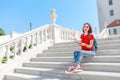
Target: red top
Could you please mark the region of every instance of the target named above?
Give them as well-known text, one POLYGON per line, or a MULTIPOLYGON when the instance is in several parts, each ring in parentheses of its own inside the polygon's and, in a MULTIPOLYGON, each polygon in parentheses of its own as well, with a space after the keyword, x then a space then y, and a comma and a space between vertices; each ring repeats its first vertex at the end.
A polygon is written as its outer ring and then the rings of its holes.
MULTIPOLYGON (((93 34, 89 34, 85 35, 82 35, 80 36, 82 44, 83 43, 85 43, 89 45, 90 44, 90 40, 94 40, 94 38, 93 34), (90 39, 87 37, 90 36, 90 39)), ((86 46, 81 46, 81 50, 93 51, 94 49, 94 47, 90 48, 84 47, 86 46)), ((94 43, 93 42, 93 44, 94 44, 94 43)))

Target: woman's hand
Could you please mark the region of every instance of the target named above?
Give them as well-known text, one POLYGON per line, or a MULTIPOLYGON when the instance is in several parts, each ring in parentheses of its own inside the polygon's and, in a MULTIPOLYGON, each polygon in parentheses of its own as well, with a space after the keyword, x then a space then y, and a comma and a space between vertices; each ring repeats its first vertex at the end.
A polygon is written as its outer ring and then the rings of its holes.
POLYGON ((81 46, 87 46, 87 44, 85 43, 81 43, 81 46))
POLYGON ((77 42, 78 45, 81 46, 86 46, 86 44, 81 42, 77 42))
POLYGON ((90 47, 92 46, 85 43, 77 43, 81 46, 84 46, 88 48, 92 48, 90 47))

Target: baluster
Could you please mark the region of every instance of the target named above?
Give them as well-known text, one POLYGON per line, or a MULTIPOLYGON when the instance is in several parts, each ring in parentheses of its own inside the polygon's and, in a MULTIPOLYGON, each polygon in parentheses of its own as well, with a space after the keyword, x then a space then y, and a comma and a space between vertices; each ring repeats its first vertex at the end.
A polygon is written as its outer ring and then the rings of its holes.
POLYGON ((18 50, 18 54, 19 56, 22 52, 23 54, 23 47, 24 49, 23 43, 23 39, 20 39, 20 49, 18 50))
POLYGON ((34 45, 33 38, 33 33, 31 36, 31 43, 30 41, 31 49, 34 45))
POLYGON ((38 46, 39 42, 38 35, 38 31, 36 34, 36 46, 38 46))
POLYGON ((8 61, 9 51, 9 45, 10 44, 6 45, 6 52, 5 53, 6 61, 8 61))
POLYGON ((15 56, 16 50, 17 49, 16 44, 17 43, 13 42, 13 52, 12 56, 15 56))
POLYGON ((13 43, 13 55, 14 57, 17 51, 17 41, 13 43))
POLYGON ((28 49, 28 37, 24 38, 26 39, 25 47, 26 45, 26 52, 28 49))
POLYGON ((46 41, 46 29, 43 30, 44 41, 46 41))
POLYGON ((40 43, 42 43, 42 34, 40 30, 39 35, 40 43))

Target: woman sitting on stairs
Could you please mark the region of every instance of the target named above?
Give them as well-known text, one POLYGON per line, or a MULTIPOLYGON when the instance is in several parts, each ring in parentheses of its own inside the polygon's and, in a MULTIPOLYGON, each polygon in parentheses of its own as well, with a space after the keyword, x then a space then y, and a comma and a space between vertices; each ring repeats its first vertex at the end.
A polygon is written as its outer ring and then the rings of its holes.
POLYGON ((80 65, 81 59, 82 61, 83 56, 89 56, 87 57, 92 56, 96 55, 95 54, 94 47, 94 38, 93 34, 90 33, 92 33, 92 29, 90 24, 89 23, 85 23, 83 26, 83 33, 80 37, 81 41, 77 41, 75 38, 74 40, 76 40, 76 42, 81 48, 81 50, 79 51, 74 51, 74 64, 73 62, 72 66, 69 67, 68 70, 65 71, 65 73, 71 73, 76 72, 83 71, 80 65))

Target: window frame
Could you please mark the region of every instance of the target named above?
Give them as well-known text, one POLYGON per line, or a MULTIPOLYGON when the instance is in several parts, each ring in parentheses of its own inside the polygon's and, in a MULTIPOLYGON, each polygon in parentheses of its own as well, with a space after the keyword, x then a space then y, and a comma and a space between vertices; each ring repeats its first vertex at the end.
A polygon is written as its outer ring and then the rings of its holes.
POLYGON ((109 0, 109 5, 113 5, 113 0, 109 0))
POLYGON ((110 10, 109 13, 110 11, 110 16, 114 16, 114 10, 110 10))

